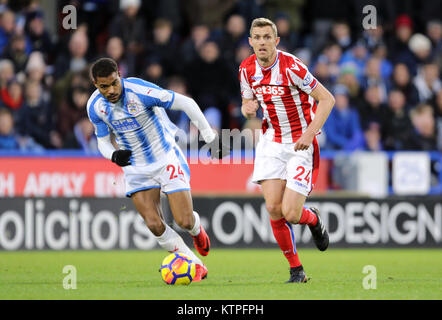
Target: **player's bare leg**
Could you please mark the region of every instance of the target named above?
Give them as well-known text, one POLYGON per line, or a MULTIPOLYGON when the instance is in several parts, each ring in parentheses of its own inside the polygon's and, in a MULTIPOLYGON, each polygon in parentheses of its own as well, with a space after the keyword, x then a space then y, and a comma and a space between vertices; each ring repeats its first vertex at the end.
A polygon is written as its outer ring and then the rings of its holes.
POLYGON ((284 217, 282 211, 282 205, 284 193, 286 186, 286 180, 273 179, 261 181, 261 184, 266 206, 270 216, 270 221, 273 233, 279 246, 289 263, 290 267, 290 279, 286 282, 306 282, 307 278, 305 274, 297 253, 293 229, 291 225, 284 217))
MULTIPOLYGON (((147 226, 152 233, 153 233, 161 247, 169 252, 179 252, 189 256, 194 261, 196 265, 203 265, 202 261, 196 256, 184 242, 180 235, 165 223, 162 215, 160 201, 160 189, 158 188, 140 191, 133 194, 132 199, 136 209, 144 219, 147 226)), ((198 281, 196 278, 194 281, 198 281)))
MULTIPOLYGON (((175 221, 180 227, 188 231, 193 238, 195 247, 201 255, 205 256, 209 253, 210 247, 210 240, 208 236, 200 222, 199 215, 193 209, 192 199, 190 191, 180 191, 167 194, 171 211, 175 221)), ((196 281, 207 278, 208 270, 202 262, 200 263, 196 263, 196 275, 194 281, 196 281)))
POLYGON ((304 206, 306 200, 306 196, 289 188, 286 188, 282 203, 282 212, 287 221, 294 224, 303 224, 308 225, 312 233, 313 239, 320 252, 326 250, 329 244, 329 237, 321 218, 319 214, 319 210, 315 208, 308 208, 304 206))
POLYGON ((181 191, 177 192, 168 194, 168 197, 171 210, 175 220, 180 227, 189 231, 194 240, 195 247, 200 254, 204 256, 208 255, 210 248, 210 240, 208 236, 200 222, 199 215, 193 209, 192 200, 190 191, 181 191))
POLYGON ((161 235, 165 232, 166 227, 161 215, 160 200, 160 190, 161 189, 157 188, 150 189, 141 191, 134 193, 131 198, 133 202, 135 207, 140 214, 143 218, 147 226, 152 233, 157 237, 161 235))
MULTIPOLYGON (((301 218, 306 197, 300 193, 294 191, 287 187, 284 192, 282 204, 282 210, 283 214, 287 221, 293 224, 298 224, 301 218)), ((314 222, 316 223, 316 218, 314 222)))
POLYGON ((180 227, 186 230, 191 230, 194 226, 195 222, 195 218, 193 212, 193 206, 190 191, 180 191, 176 192, 167 194, 168 199, 170 208, 175 221, 180 227))
POLYGON ((265 180, 261 182, 262 191, 265 200, 266 208, 269 213, 271 220, 278 220, 283 218, 282 211, 282 203, 284 192, 286 185, 286 181, 278 179, 274 179, 270 180, 265 180))

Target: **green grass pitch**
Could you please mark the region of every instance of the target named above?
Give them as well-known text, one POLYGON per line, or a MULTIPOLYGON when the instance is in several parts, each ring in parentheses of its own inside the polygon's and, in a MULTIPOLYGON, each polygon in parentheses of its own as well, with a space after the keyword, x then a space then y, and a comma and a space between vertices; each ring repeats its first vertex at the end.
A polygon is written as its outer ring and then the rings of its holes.
POLYGON ((0 252, 0 299, 118 299, 177 300, 248 300, 351 299, 442 299, 442 249, 332 249, 322 252, 312 249, 299 249, 300 257, 310 281, 306 284, 283 284, 288 278, 288 264, 279 249, 213 249, 204 260, 209 270, 208 279, 186 286, 170 286, 163 283, 158 271, 162 260, 168 253, 160 250, 146 251, 68 251, 0 252), (77 272, 77 290, 67 290, 63 289, 63 278, 67 275, 62 272, 65 265, 74 265, 77 272), (376 266, 376 289, 367 290, 363 288, 363 268, 366 264, 376 266))

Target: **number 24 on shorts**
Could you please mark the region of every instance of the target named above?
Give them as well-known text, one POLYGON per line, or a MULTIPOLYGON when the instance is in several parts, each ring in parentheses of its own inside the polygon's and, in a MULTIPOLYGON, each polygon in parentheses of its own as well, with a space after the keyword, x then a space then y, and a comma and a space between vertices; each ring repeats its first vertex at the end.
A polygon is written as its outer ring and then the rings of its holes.
POLYGON ((311 171, 310 169, 304 177, 302 177, 304 174, 306 170, 305 169, 303 166, 298 166, 296 169, 296 170, 298 173, 293 179, 300 181, 304 180, 305 181, 309 184, 310 182, 310 175, 311 171))
POLYGON ((177 168, 173 165, 171 164, 167 166, 166 170, 169 172, 170 172, 170 180, 177 178, 180 176, 181 176, 181 179, 184 179, 184 173, 179 165, 178 164, 177 168), (178 174, 175 173, 177 172, 178 174))

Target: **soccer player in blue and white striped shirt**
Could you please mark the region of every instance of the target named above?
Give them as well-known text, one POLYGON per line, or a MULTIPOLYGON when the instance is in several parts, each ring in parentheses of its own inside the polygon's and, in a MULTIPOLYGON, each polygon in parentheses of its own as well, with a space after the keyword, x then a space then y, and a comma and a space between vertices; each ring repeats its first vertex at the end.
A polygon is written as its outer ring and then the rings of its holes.
MULTIPOLYGON (((121 166, 124 172, 127 196, 131 198, 136 208, 144 219, 148 228, 155 236, 160 246, 170 252, 179 252, 188 256, 197 264, 195 282, 207 277, 207 269, 200 259, 190 250, 179 235, 163 221, 160 209, 160 190, 167 195, 171 211, 176 222, 180 227, 188 231, 193 238, 195 247, 201 255, 206 256, 210 248, 210 240, 202 225, 198 214, 193 209, 189 180, 190 174, 186 159, 175 141, 176 126, 167 117, 165 109, 184 111, 199 130, 206 143, 218 142, 218 136, 212 129, 194 100, 178 93, 160 88, 156 85, 138 78, 121 78, 116 62, 108 58, 101 58, 93 64, 90 71, 92 80, 97 89, 90 98, 87 104, 88 117, 94 125, 100 152, 106 158, 121 166), (111 142, 110 133, 115 135, 119 150, 115 149, 111 142)), ((222 151, 217 148, 213 148, 212 157, 222 157, 222 151)))

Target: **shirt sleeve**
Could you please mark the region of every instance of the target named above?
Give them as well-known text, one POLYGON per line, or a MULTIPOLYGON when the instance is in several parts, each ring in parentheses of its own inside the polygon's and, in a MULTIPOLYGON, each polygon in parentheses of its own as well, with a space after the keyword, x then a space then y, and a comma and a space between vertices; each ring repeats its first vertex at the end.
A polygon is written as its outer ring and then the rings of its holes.
POLYGON ((296 86, 303 91, 309 95, 317 86, 318 82, 314 76, 310 73, 308 69, 299 59, 295 59, 293 64, 287 68, 287 74, 289 79, 292 83, 292 85, 296 86))
POLYGON ((95 108, 95 103, 92 102, 90 105, 89 102, 87 108, 88 116, 89 118, 93 125, 94 125, 95 133, 98 138, 103 137, 109 135, 109 128, 105 122, 100 118, 98 116, 96 113, 95 108))
POLYGON ((173 104, 175 97, 175 93, 172 91, 164 89, 161 89, 160 94, 159 100, 160 100, 159 104, 164 108, 166 109, 170 109, 173 104))
POLYGON ((164 89, 154 84, 144 80, 136 78, 128 78, 127 80, 129 84, 127 85, 133 92, 137 94, 142 101, 145 106, 149 108, 150 107, 158 106, 166 109, 170 109, 172 105, 175 98, 175 94, 173 91, 164 89))
POLYGON ((185 112, 188 116, 192 122, 199 130, 205 142, 208 143, 212 142, 216 136, 207 120, 201 110, 197 104, 193 99, 178 93, 176 93, 176 97, 171 110, 179 110, 185 112))
POLYGON ((166 109, 170 109, 174 101, 175 97, 175 93, 172 91, 164 89, 163 89, 159 87, 157 88, 153 88, 149 90, 151 90, 145 98, 145 105, 147 106, 151 105, 152 106, 158 106, 166 109))
POLYGON ((247 99, 253 99, 254 95, 249 83, 245 66, 242 63, 239 70, 239 77, 241 94, 242 98, 247 99))

